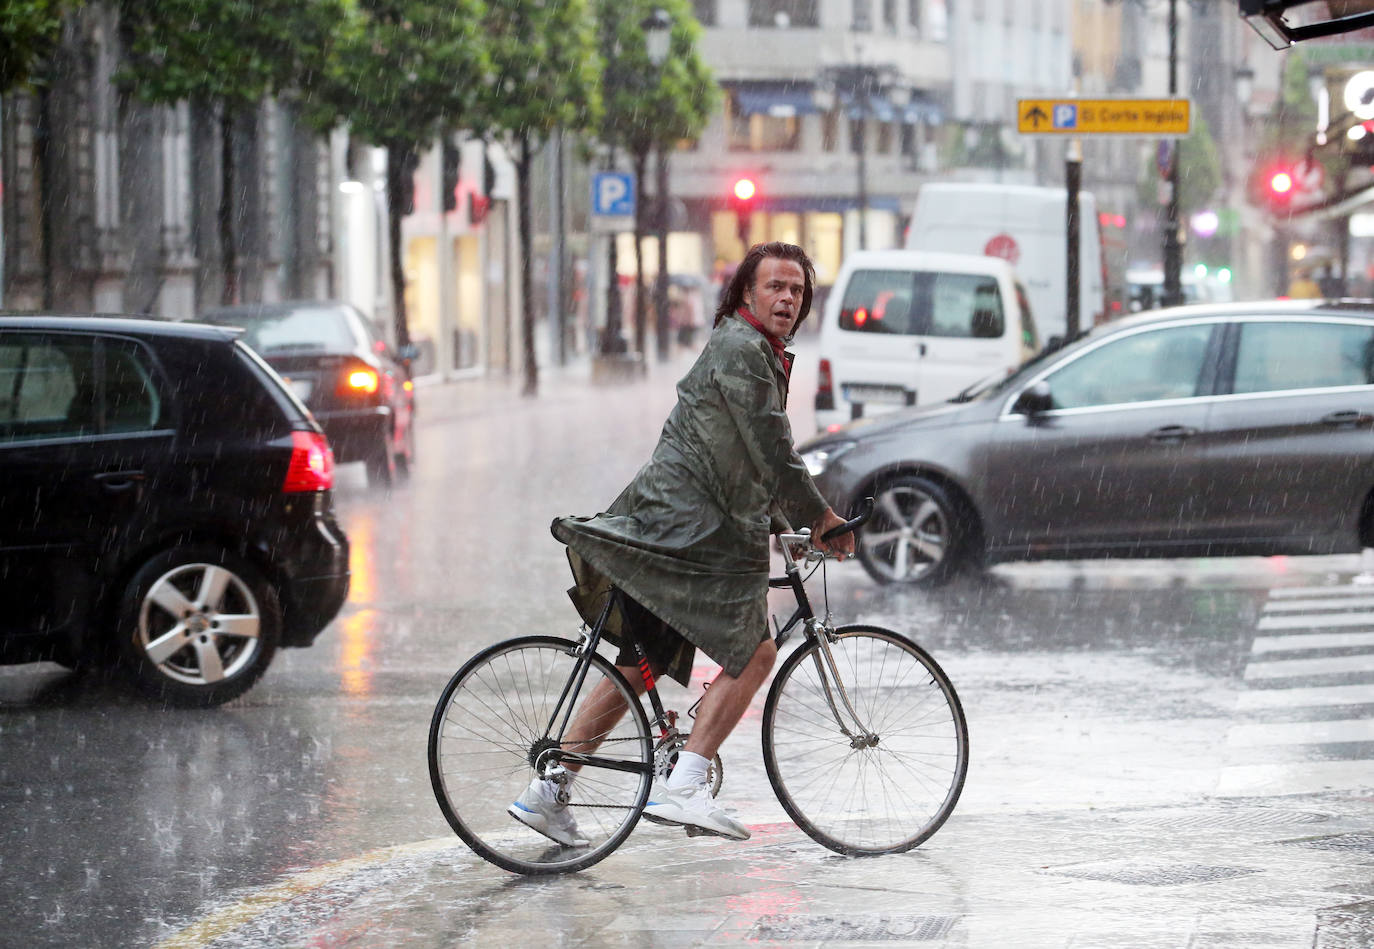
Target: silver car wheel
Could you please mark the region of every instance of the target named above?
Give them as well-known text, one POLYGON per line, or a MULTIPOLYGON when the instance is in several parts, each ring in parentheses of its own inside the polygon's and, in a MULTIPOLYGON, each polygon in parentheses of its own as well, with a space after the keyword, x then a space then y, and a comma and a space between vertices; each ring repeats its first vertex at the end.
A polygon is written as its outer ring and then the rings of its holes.
POLYGON ((140 605, 136 634, 138 643, 150 663, 169 679, 194 686, 212 685, 235 676, 254 663, 260 648, 261 610, 247 583, 233 572, 218 564, 193 563, 178 566, 159 577, 149 588, 140 605))
POLYGON ((909 485, 895 485, 879 493, 874 516, 860 538, 868 563, 887 580, 894 582, 916 582, 938 569, 946 557, 950 538, 949 525, 945 512, 938 502, 926 492, 909 485))

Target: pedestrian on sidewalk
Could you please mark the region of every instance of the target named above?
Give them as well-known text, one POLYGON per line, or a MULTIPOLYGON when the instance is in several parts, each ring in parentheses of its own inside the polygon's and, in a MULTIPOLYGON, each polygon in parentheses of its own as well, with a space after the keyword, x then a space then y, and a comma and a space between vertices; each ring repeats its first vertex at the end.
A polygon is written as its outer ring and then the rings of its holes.
MULTIPOLYGON (((568 591, 583 618, 594 624, 614 586, 620 591, 623 610, 608 619, 604 636, 621 649, 616 664, 641 694, 645 688, 630 634, 641 643, 655 675, 666 674, 687 686, 696 648, 723 667, 701 702, 692 734, 666 783, 655 781, 643 816, 657 822, 683 825, 734 839, 748 839, 749 831, 714 800, 707 784, 708 765, 771 671, 777 654, 766 623, 770 533, 810 524, 816 545, 841 557, 853 554, 852 534, 824 543, 819 536, 844 522, 821 497, 794 447, 785 407, 792 356, 783 347, 809 313, 814 285, 814 265, 801 247, 773 241, 750 248, 718 304, 713 331, 696 363, 678 385, 678 398, 649 461, 605 512, 589 517, 563 517, 552 522, 553 535, 565 544, 576 585, 568 591)), ((565 800, 560 802, 553 782, 536 778, 508 810, 512 816, 566 846, 584 844, 565 800)), ((565 741, 588 753, 626 711, 623 699, 605 682, 592 692, 568 731, 565 741)))

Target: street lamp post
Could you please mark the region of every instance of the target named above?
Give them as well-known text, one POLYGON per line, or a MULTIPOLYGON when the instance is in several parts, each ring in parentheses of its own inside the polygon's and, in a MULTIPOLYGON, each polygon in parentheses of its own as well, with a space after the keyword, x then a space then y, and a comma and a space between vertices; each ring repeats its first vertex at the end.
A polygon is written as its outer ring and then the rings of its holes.
MULTIPOLYGON (((668 299, 668 261, 667 256, 668 208, 668 148, 659 142, 655 158, 655 195, 654 230, 657 247, 657 268, 653 295, 655 314, 657 356, 660 361, 666 361, 670 354, 668 299)), ((659 78, 670 51, 672 20, 669 14, 661 8, 657 8, 640 24, 645 34, 647 55, 659 78)))
POLYGON ((860 251, 868 247, 867 232, 868 192, 866 151, 867 125, 870 118, 875 116, 874 102, 876 97, 882 97, 894 106, 901 107, 905 105, 909 91, 903 87, 889 82, 896 70, 889 66, 875 66, 860 64, 848 64, 823 68, 821 82, 813 93, 813 101, 818 109, 827 113, 839 102, 852 108, 857 115, 852 144, 856 157, 856 201, 858 208, 858 244, 860 251))
MULTIPOLYGON (((1167 178, 1168 182, 1168 197, 1163 252, 1163 284, 1162 305, 1166 307, 1181 305, 1184 301, 1181 282, 1182 250, 1179 199, 1179 170, 1182 140, 1176 139, 1172 144, 1167 178)), ((1169 44, 1169 97, 1173 98, 1177 96, 1178 23, 1177 0, 1169 0, 1168 24, 1169 44)))

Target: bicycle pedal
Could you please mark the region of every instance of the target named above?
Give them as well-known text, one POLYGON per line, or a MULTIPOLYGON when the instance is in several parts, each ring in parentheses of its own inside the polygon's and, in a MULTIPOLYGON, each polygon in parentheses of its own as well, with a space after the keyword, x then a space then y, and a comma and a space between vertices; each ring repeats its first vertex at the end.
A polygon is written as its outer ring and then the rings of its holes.
POLYGON ((719 837, 727 839, 736 839, 729 835, 695 825, 685 824, 683 826, 687 837, 719 837))
POLYGON ((681 826, 677 822, 668 820, 648 813, 642 813, 641 816, 643 820, 662 826, 681 826))

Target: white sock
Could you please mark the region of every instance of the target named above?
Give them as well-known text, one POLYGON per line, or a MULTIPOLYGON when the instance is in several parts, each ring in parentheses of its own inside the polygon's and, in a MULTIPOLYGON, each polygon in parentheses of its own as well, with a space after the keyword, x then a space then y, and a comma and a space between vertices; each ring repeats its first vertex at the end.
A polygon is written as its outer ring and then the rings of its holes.
POLYGON ((667 788, 672 789, 706 783, 710 759, 695 753, 683 751, 679 756, 674 768, 667 781, 667 788))

